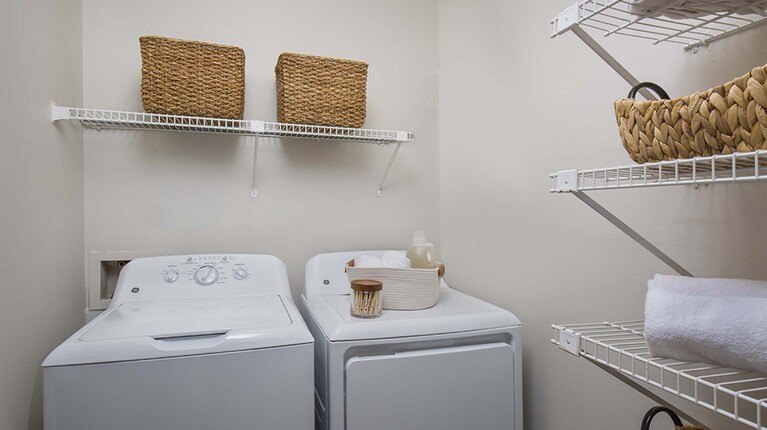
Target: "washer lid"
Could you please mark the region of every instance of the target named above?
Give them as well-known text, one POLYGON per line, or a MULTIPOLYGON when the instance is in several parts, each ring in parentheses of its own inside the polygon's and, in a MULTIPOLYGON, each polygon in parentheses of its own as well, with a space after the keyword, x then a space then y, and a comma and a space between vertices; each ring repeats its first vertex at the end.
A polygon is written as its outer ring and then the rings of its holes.
POLYGON ((292 301, 277 295, 252 296, 140 302, 126 302, 108 309, 73 335, 50 354, 42 364, 46 367, 128 361, 241 351, 311 343, 313 339, 292 301))
POLYGON ((383 310, 380 318, 360 319, 351 316, 349 294, 329 294, 308 300, 304 297, 307 308, 312 314, 329 340, 336 341, 391 338, 462 332, 499 328, 520 326, 520 321, 508 311, 448 287, 442 287, 436 305, 431 308, 415 311, 405 311, 383 310))
POLYGON ((148 336, 156 339, 185 337, 199 335, 221 334, 233 329, 254 329, 290 325, 291 320, 279 296, 252 296, 250 297, 232 297, 208 299, 171 300, 147 302, 127 302, 107 311, 104 317, 78 338, 83 341, 93 341, 148 336))

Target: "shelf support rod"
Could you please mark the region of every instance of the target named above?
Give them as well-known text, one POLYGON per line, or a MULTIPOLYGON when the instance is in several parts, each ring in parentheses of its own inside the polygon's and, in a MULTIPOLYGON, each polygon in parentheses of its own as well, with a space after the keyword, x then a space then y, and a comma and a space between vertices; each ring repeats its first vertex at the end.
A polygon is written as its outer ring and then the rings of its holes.
MULTIPOLYGON (((603 60, 616 72, 632 87, 641 82, 632 74, 617 60, 608 52, 584 30, 578 25, 574 25, 570 30, 577 36, 603 60)), ((656 100, 657 98, 649 91, 643 88, 639 92, 648 100, 656 100)))
POLYGON ((382 178, 379 184, 377 192, 377 197, 380 198, 382 197, 382 191, 384 183, 388 175, 391 168, 400 148, 402 141, 398 141, 396 146, 391 157, 385 170, 382 178))
POLYGON ((613 214, 590 197, 581 191, 572 191, 571 193, 582 201, 644 248, 677 272, 681 275, 686 276, 693 277, 693 275, 670 257, 659 249, 613 214))
POLYGON ((252 177, 251 198, 258 198, 257 179, 257 162, 258 156, 259 138, 259 134, 250 135, 245 138, 253 143, 253 164, 252 177))

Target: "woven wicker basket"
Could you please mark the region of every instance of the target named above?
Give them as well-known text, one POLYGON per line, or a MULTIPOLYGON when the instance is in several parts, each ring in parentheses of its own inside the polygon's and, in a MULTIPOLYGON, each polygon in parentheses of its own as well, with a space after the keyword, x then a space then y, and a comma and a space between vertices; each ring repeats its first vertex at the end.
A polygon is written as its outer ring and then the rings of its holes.
POLYGON ((434 269, 400 268, 374 267, 370 268, 359 268, 354 266, 354 260, 350 260, 346 266, 346 271, 349 282, 364 279, 370 279, 379 281, 383 283, 382 300, 382 308, 393 310, 420 310, 429 308, 435 305, 439 297, 440 279, 444 276, 445 268, 442 263, 435 263, 434 269))
POLYGON ((275 69, 277 89, 277 105, 278 121, 285 123, 310 124, 359 128, 363 126, 366 114, 366 100, 367 64, 363 62, 291 53, 282 53, 279 57, 275 69))
POLYGON ((142 76, 141 91, 144 110, 151 113, 242 119, 244 110, 245 58, 243 50, 237 47, 182 40, 153 36, 142 36, 140 40, 142 60, 142 76))
POLYGON ((668 100, 646 101, 623 99, 615 102, 615 112, 623 145, 633 160, 640 163, 752 151, 766 148, 765 139, 767 135, 767 66, 755 68, 749 73, 721 86, 687 96, 668 100))

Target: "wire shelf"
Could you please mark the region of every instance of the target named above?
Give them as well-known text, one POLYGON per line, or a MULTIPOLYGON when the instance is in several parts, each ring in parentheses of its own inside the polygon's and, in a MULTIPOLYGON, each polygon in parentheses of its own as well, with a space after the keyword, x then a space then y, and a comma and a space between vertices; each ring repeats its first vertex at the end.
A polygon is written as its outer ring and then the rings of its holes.
POLYGON ((744 9, 721 13, 710 14, 696 18, 676 19, 659 16, 664 10, 656 10, 652 13, 638 14, 632 11, 632 0, 581 0, 561 13, 551 21, 553 28, 552 38, 564 33, 576 25, 591 28, 603 32, 604 36, 615 34, 651 40, 654 44, 663 43, 671 43, 683 45, 686 50, 696 48, 727 36, 767 22, 767 16, 753 13, 755 9, 767 10, 767 0, 753 2, 751 5, 754 9, 744 9))
POLYGON ((560 193, 564 192, 677 185, 689 185, 767 180, 767 150, 759 150, 754 152, 746 152, 642 164, 603 168, 579 170, 564 170, 549 175, 553 180, 552 192, 560 193))
POLYGON ((340 140, 384 144, 411 141, 415 138, 413 132, 309 125, 291 124, 250 120, 239 120, 133 112, 66 107, 52 105, 52 118, 54 122, 61 120, 78 120, 85 128, 98 129, 144 130, 226 134, 252 136, 340 140))
POLYGON ((260 136, 271 137, 316 138, 319 136, 324 139, 349 140, 378 143, 389 143, 405 141, 412 141, 414 137, 412 132, 401 131, 349 128, 325 126, 293 124, 254 121, 254 126, 260 136))
POLYGON ((551 341, 562 349, 587 359, 600 366, 615 370, 621 374, 673 394, 758 430, 767 430, 767 376, 741 370, 722 367, 717 365, 686 362, 664 358, 652 358, 643 335, 644 327, 643 321, 629 321, 625 322, 564 325, 553 325, 554 337, 551 341))

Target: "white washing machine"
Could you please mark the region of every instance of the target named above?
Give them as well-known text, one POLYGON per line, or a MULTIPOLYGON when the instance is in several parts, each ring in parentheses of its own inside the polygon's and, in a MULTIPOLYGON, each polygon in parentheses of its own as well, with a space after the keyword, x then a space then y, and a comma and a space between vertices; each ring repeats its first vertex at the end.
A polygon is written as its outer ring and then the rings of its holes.
POLYGON ((51 353, 43 363, 44 421, 46 430, 212 430, 258 429, 271 430, 309 430, 313 428, 313 339, 291 298, 285 266, 277 257, 262 255, 195 255, 136 259, 122 268, 114 296, 108 309, 73 335, 51 353))
POLYGON ((345 263, 360 254, 381 255, 382 251, 318 254, 307 263, 305 285, 302 297, 304 317, 315 338, 315 408, 317 430, 522 430, 522 377, 521 328, 519 320, 510 312, 450 288, 443 282, 437 304, 429 309, 417 311, 383 311, 381 318, 359 319, 350 316, 350 284, 344 271, 345 263))

